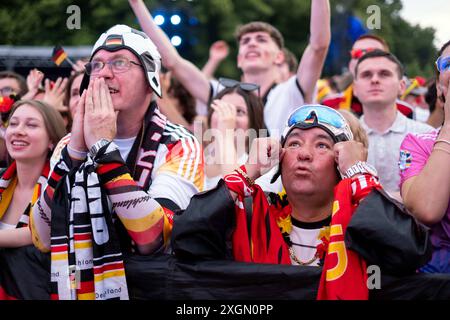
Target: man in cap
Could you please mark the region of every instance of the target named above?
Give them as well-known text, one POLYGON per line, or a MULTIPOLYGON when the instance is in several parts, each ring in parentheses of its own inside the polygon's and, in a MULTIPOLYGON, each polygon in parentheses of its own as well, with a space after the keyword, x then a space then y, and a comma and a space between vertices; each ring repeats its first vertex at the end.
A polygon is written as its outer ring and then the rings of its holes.
MULTIPOLYGON (((386 226, 384 208, 395 208, 388 197, 381 201, 385 207, 379 209, 366 197, 370 193, 373 201, 376 188, 375 198, 383 194, 374 168, 365 162, 367 152, 362 143, 354 141, 349 125, 339 112, 321 105, 306 105, 297 109, 290 115, 280 143, 272 137, 255 139, 251 148, 248 162, 233 173, 224 177, 215 189, 195 196, 184 213, 176 216, 173 233, 173 247, 177 258, 232 259, 243 262, 318 266, 323 265, 322 277, 318 295, 318 299, 368 299, 368 294, 365 261, 362 256, 344 241, 344 234, 347 240, 347 229, 356 209, 365 204, 365 216, 361 211, 355 212, 363 226, 356 242, 372 253, 363 256, 373 259, 373 253, 379 257, 384 247, 395 248, 397 262, 399 246, 411 240, 411 224, 415 224, 414 219, 407 215, 397 218, 393 228, 386 226), (265 195, 259 186, 253 181, 279 161, 279 169, 273 180, 281 173, 285 193, 265 195), (231 234, 232 242, 230 251, 228 243, 231 234), (387 236, 392 231, 393 238, 387 236)), ((415 263, 425 263, 427 257, 420 259, 414 254, 415 263)))
POLYGON ((161 66, 160 55, 151 40, 143 33, 124 25, 116 25, 100 36, 93 49, 80 90, 82 94, 75 113, 70 141, 62 151, 60 158, 54 168, 45 191, 32 212, 32 225, 33 241, 40 250, 52 252, 52 285, 54 297, 62 299, 85 298, 107 299, 128 297, 121 254, 137 252, 141 254, 149 254, 168 249, 174 211, 187 206, 191 197, 203 188, 203 160, 201 147, 197 140, 183 127, 170 123, 159 111, 154 99, 156 95, 161 96, 159 73, 161 66), (67 288, 68 277, 72 285, 67 288))
MULTIPOLYGON (((215 190, 226 190, 236 204, 227 209, 236 211, 235 219, 228 211, 228 216, 220 230, 227 230, 228 224, 235 225, 232 241, 233 258, 238 261, 317 266, 323 264, 326 251, 325 244, 329 238, 329 227, 332 222, 332 213, 336 213, 334 189, 343 177, 347 177, 346 190, 348 198, 356 203, 373 188, 379 188, 373 169, 364 162, 366 151, 362 144, 354 141, 350 127, 342 116, 333 109, 319 105, 306 105, 295 110, 289 118, 288 125, 284 131, 280 143, 275 138, 260 138, 255 140, 251 148, 248 162, 226 177, 215 190), (273 182, 280 173, 286 193, 266 197, 258 185, 254 185, 254 180, 278 162, 279 157, 279 169, 274 177, 273 182), (245 197, 253 197, 252 216, 247 227, 247 218, 244 209, 245 197), (264 238, 269 233, 271 238, 264 238)), ((177 218, 174 230, 174 243, 176 255, 184 255, 183 248, 189 245, 189 237, 194 235, 200 238, 203 230, 197 230, 203 225, 195 220, 196 216, 187 212, 177 218)), ((187 210, 201 208, 195 204, 202 200, 195 196, 187 210)), ((200 219, 206 219, 207 214, 203 212, 196 215, 200 219)), ((214 235, 210 238, 209 234, 204 240, 213 243, 214 235)))

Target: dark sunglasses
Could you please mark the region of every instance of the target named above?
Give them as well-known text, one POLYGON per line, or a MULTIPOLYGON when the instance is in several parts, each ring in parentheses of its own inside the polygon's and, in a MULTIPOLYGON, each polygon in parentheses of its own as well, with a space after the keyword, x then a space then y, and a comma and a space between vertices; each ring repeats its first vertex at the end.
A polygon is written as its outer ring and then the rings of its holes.
POLYGON ((248 92, 252 92, 253 91, 258 90, 258 98, 260 95, 260 86, 256 84, 250 83, 243 83, 232 79, 226 78, 222 78, 222 77, 218 79, 219 84, 226 88, 233 88, 238 87, 243 90, 248 92))

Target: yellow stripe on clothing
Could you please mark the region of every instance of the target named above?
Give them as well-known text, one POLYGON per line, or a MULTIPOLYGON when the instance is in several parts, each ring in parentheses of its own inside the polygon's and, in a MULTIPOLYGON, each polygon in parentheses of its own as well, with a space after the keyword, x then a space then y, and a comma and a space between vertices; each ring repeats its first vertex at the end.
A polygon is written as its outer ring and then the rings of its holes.
POLYGON ((95 300, 95 292, 91 292, 93 293, 89 293, 77 294, 78 301, 79 300, 95 300))
POLYGON ((119 270, 109 271, 102 274, 94 275, 94 280, 96 283, 108 278, 116 277, 120 277, 125 276, 125 272, 122 268, 122 270, 119 270))
POLYGON ((0 207, 0 219, 2 219, 4 214, 5 214, 11 202, 12 198, 13 197, 15 188, 17 184, 17 177, 14 177, 12 181, 10 182, 8 186, 3 192, 1 196, 0 207))
POLYGON ((33 211, 34 207, 35 206, 33 206, 30 211, 30 224, 29 224, 31 232, 32 240, 35 247, 40 251, 46 253, 50 251, 50 248, 47 248, 43 243, 41 240, 37 231, 36 228, 34 221, 32 209, 33 211))
POLYGON ((141 218, 137 219, 128 219, 121 217, 120 219, 121 221, 124 225, 126 229, 131 231, 134 232, 141 232, 149 229, 159 222, 162 217, 164 216, 164 212, 162 208, 162 207, 159 206, 153 211, 149 214, 141 218))
POLYGON ((115 178, 111 179, 108 183, 112 183, 116 181, 122 180, 126 179, 124 180, 133 180, 133 179, 129 173, 125 173, 127 174, 123 174, 115 178))
POLYGON ((75 242, 75 249, 83 249, 92 248, 92 242, 90 241, 86 241, 84 242, 75 242))
POLYGON ((66 253, 51 253, 51 257, 52 261, 61 260, 67 260, 68 258, 68 254, 66 253))

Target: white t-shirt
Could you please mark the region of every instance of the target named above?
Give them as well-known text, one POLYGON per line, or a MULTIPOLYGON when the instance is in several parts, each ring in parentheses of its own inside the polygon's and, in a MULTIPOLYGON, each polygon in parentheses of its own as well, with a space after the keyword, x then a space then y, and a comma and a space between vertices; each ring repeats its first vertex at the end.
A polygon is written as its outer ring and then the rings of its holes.
POLYGON ((118 148, 123 160, 126 161, 127 158, 130 152, 136 137, 131 137, 133 138, 119 139, 115 139, 113 140, 114 142, 118 147, 118 148))
MULTIPOLYGON (((136 137, 131 137, 133 138, 121 139, 113 139, 114 143, 118 146, 118 148, 123 160, 126 161, 127 157, 130 152, 136 137)), ((59 141, 59 142, 55 148, 51 157, 50 162, 51 168, 53 169, 56 164, 59 160, 61 156, 62 149, 69 143, 71 135, 71 133, 69 133, 59 141)))
MULTIPOLYGON (((321 242, 318 237, 322 228, 329 226, 330 222, 330 217, 326 219, 318 222, 310 223, 301 222, 296 220, 293 217, 292 220, 293 227, 290 236, 295 255, 301 262, 306 262, 311 260, 315 255, 317 250, 316 249, 317 245, 321 242)), ((315 261, 307 265, 312 266, 318 266, 319 259, 315 259, 315 261)), ((297 263, 291 257, 291 263, 294 265, 300 265, 297 263)))
POLYGON ((273 87, 267 96, 267 100, 264 109, 264 120, 271 137, 280 138, 283 131, 286 126, 288 118, 292 111, 305 104, 304 99, 298 84, 296 75, 288 79, 288 80, 273 87))

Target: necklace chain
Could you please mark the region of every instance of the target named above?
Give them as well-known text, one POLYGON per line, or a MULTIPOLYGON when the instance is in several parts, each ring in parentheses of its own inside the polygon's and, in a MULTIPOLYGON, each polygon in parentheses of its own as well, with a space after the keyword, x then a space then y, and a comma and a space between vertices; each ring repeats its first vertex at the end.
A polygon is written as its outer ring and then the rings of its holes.
POLYGON ((309 265, 313 263, 318 257, 317 248, 315 255, 310 260, 303 262, 295 255, 294 250, 292 246, 289 246, 289 252, 290 256, 297 264, 302 265, 309 265))

